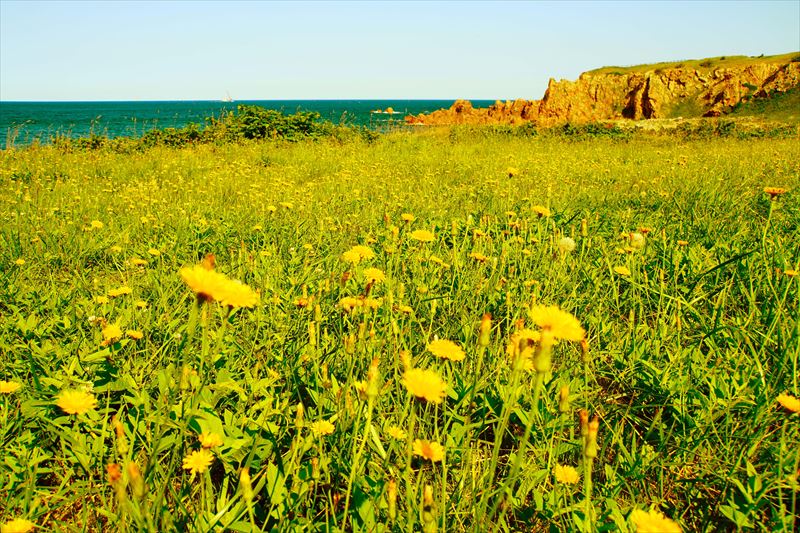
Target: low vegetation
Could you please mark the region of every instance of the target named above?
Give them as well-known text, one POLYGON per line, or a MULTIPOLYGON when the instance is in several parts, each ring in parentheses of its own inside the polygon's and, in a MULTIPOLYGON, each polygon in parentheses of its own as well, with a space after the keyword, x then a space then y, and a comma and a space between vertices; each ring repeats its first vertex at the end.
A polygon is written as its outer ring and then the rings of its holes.
POLYGON ((636 531, 797 530, 800 443, 800 281, 800 146, 796 137, 741 139, 734 135, 632 135, 590 130, 560 134, 462 128, 390 133, 379 137, 316 135, 315 125, 300 119, 279 136, 241 120, 231 142, 157 142, 123 153, 108 145, 80 151, 59 145, 0 151, 0 523, 4 531, 302 531, 460 531, 525 530, 636 531))
POLYGON ((765 63, 783 63, 800 61, 800 53, 796 52, 766 56, 762 55, 756 56, 745 56, 741 55, 731 56, 723 56, 710 58, 674 61, 628 66, 604 66, 587 72, 591 74, 627 74, 640 72, 642 73, 653 70, 679 68, 690 68, 702 71, 720 68, 738 68, 765 63))

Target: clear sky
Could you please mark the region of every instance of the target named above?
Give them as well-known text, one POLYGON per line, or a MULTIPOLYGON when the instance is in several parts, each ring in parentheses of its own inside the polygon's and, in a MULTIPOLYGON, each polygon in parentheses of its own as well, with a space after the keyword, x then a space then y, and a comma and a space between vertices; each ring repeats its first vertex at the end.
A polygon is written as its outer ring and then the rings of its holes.
POLYGON ((777 1, 643 2, 258 2, 36 1, 0 0, 0 100, 172 100, 221 99, 228 93, 235 99, 290 99, 541 98, 550 77, 573 79, 586 70, 607 65, 624 65, 727 55, 769 55, 800 50, 800 0, 777 1))

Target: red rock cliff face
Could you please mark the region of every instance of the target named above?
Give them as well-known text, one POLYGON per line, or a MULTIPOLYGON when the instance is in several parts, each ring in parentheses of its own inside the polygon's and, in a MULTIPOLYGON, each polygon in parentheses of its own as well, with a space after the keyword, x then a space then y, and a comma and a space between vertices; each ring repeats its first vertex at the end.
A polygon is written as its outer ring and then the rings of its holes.
POLYGON ((783 92, 800 85, 800 63, 790 62, 781 64, 761 63, 738 68, 721 68, 705 72, 690 68, 674 68, 624 74, 600 74, 584 73, 575 81, 551 79, 542 100, 519 100, 496 103, 488 108, 474 108, 468 100, 458 100, 449 109, 436 111, 431 114, 405 117, 409 124, 439 125, 450 124, 518 124, 528 122, 547 125, 569 122, 580 123, 626 118, 635 120, 666 117, 684 109, 690 115, 719 116, 746 97, 764 97, 777 92, 783 92))

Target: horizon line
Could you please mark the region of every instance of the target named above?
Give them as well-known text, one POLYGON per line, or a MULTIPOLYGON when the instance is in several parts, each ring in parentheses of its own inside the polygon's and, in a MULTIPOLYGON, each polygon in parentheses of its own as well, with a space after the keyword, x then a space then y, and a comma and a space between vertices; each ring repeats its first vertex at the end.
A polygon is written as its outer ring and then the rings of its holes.
POLYGON ((188 103, 195 102, 237 103, 244 102, 294 102, 341 101, 363 101, 368 102, 391 101, 445 101, 468 100, 497 101, 532 100, 529 98, 518 97, 512 98, 459 97, 435 98, 381 98, 371 97, 369 98, 247 98, 235 99, 229 102, 217 98, 213 99, 110 99, 88 100, 15 100, 0 99, 0 103, 134 103, 138 102, 145 103, 159 103, 163 102, 174 103, 184 102, 188 103))

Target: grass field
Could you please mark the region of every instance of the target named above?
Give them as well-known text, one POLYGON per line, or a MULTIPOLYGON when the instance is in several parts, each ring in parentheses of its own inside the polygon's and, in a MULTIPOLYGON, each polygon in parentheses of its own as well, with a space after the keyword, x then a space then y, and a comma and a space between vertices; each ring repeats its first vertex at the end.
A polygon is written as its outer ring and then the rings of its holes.
POLYGON ((736 140, 636 136, 626 141, 515 136, 448 129, 383 135, 376 141, 257 142, 118 154, 104 150, 69 153, 45 146, 0 152, 0 517, 4 533, 35 525, 42 531, 665 531, 798 530, 800 449, 799 393, 800 143, 793 139, 736 140), (764 187, 786 188, 786 194, 766 194, 764 187))

